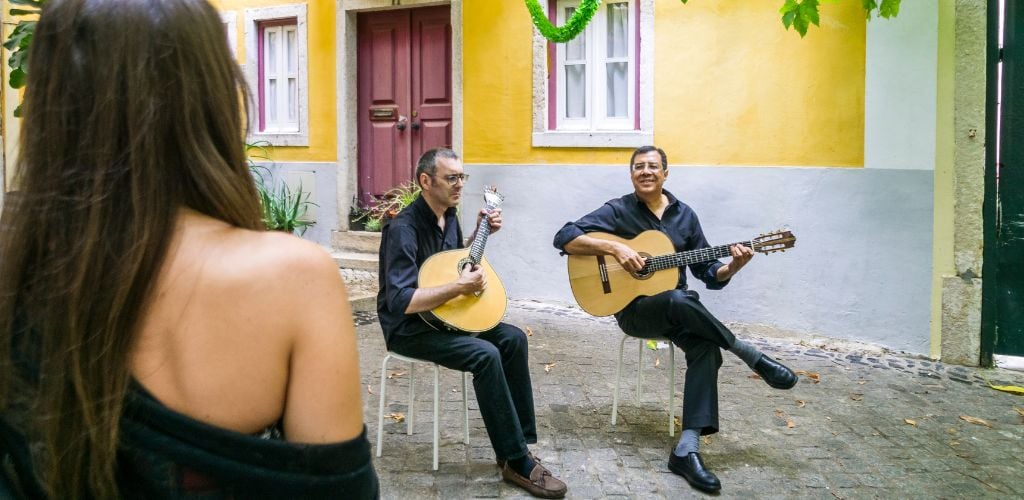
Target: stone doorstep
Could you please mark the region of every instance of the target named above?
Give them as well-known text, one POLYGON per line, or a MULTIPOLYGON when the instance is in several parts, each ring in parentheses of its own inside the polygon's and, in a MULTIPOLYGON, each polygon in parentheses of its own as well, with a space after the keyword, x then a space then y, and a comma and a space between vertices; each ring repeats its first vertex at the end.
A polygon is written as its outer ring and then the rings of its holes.
POLYGON ((378 267, 378 257, 376 253, 342 252, 336 251, 331 254, 339 268, 362 270, 369 271, 377 271, 378 267))
POLYGON ((376 255, 379 249, 381 238, 381 233, 377 232, 355 231, 334 231, 332 234, 332 245, 335 250, 340 252, 359 253, 370 253, 376 255))
POLYGON ((358 295, 350 295, 349 298, 350 307, 353 312, 365 312, 376 311, 376 295, 374 294, 362 293, 358 295))

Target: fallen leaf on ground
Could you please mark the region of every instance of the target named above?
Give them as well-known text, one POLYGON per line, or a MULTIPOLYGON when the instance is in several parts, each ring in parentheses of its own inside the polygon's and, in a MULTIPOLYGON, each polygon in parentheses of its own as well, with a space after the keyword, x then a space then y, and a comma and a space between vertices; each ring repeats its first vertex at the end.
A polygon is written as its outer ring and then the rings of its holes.
POLYGON ((367 393, 371 395, 375 394, 374 393, 371 385, 367 385, 367 393))
POLYGON ((796 400, 796 405, 798 408, 802 408, 805 407, 805 401, 801 400, 796 400))
POLYGON ((857 393, 851 393, 849 396, 851 400, 858 401, 862 401, 863 399, 863 394, 857 393))
POLYGON ((965 415, 960 415, 959 418, 969 423, 986 426, 986 427, 991 428, 993 427, 992 424, 983 419, 965 415))
POLYGON ((533 336, 533 332, 531 328, 528 325, 526 328, 526 332, 527 336, 533 336))
POLYGON ((401 413, 391 413, 386 416, 398 423, 403 422, 405 419, 405 415, 401 413))
POLYGON ((1008 385, 988 385, 993 389, 1014 394, 1020 395, 1024 395, 1024 387, 1008 385))
POLYGON ((994 385, 983 375, 980 376, 990 388, 1004 392, 1020 395, 1024 395, 1024 387, 1009 385, 994 385))
POLYGON ((660 358, 656 358, 655 361, 654 365, 656 368, 660 366, 660 358))
POLYGON ((961 443, 959 441, 955 440, 951 440, 949 443, 950 446, 957 446, 961 443))
POLYGON ((1017 413, 1023 417, 1024 417, 1024 408, 1019 408, 1015 407, 1014 409, 1017 413))
POLYGON ((404 376, 407 372, 403 371, 393 371, 389 373, 387 377, 388 379, 392 379, 398 377, 404 376))
POLYGON ((680 417, 676 416, 672 419, 674 420, 674 424, 677 428, 681 428, 681 422, 680 417))
POLYGON ((546 373, 550 373, 551 369, 557 364, 555 363, 544 364, 544 369, 546 373))
POLYGON ((759 375, 755 374, 752 374, 748 375, 748 378, 753 379, 761 379, 761 377, 759 375))
POLYGON ((918 425, 916 421, 912 419, 905 418, 904 420, 905 422, 906 423, 915 427, 918 425))
POLYGON ((646 347, 651 350, 657 350, 657 342, 654 340, 649 340, 645 342, 646 347))
POLYGON ((864 380, 860 380, 856 383, 858 383, 858 385, 863 385, 867 382, 864 380))
POLYGON ((795 422, 792 420, 787 418, 786 423, 787 428, 794 428, 795 426, 795 422))
POLYGON ((709 435, 707 435, 703 437, 703 444, 706 445, 710 445, 712 442, 712 437, 709 435))
POLYGON ((810 372, 802 370, 799 370, 795 372, 797 375, 801 375, 805 376, 813 381, 813 383, 820 383, 820 374, 814 372, 810 372))
POLYGON ((775 416, 781 418, 782 418, 784 414, 780 409, 776 409, 775 412, 775 416))

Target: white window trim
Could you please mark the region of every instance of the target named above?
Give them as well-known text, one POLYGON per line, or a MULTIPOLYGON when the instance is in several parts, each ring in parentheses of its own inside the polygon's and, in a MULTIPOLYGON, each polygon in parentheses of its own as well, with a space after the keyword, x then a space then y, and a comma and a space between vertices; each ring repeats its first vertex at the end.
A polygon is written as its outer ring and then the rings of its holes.
POLYGON ((298 62, 298 105, 299 131, 292 133, 264 133, 259 131, 259 117, 258 110, 254 109, 249 118, 249 142, 266 141, 275 146, 309 146, 308 60, 307 5, 303 3, 245 10, 245 33, 246 53, 245 76, 254 97, 253 101, 258 105, 259 72, 258 23, 278 19, 295 18, 297 22, 298 62))
POLYGON ((233 56, 237 59, 237 11, 224 11, 219 14, 225 27, 229 48, 233 56))
POLYGON ((639 25, 641 41, 639 68, 640 130, 606 131, 582 131, 548 130, 548 75, 547 71, 548 49, 547 41, 534 27, 533 46, 533 122, 532 147, 579 147, 584 148, 603 147, 616 148, 648 145, 654 143, 654 104, 653 100, 654 60, 654 0, 632 0, 640 3, 640 21, 639 25))

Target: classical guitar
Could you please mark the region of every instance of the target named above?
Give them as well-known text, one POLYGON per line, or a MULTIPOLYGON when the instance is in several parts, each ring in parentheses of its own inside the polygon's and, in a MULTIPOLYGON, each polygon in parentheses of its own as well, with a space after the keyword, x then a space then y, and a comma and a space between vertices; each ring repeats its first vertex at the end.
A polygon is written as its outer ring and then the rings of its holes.
MULTIPOLYGON (((430 287, 442 285, 457 280, 466 265, 480 265, 486 277, 488 288, 479 294, 458 296, 426 313, 420 313, 421 317, 435 328, 471 332, 482 332, 495 327, 504 315, 507 305, 507 295, 499 278, 483 255, 485 246, 490 232, 489 220, 485 217, 481 221, 476 231, 476 236, 471 247, 440 252, 429 257, 420 268, 418 279, 418 287, 430 287)), ((487 210, 497 209, 505 198, 492 186, 485 186, 484 197, 487 210)))
POLYGON ((640 271, 632 273, 624 269, 613 256, 568 255, 568 274, 573 295, 582 309, 595 316, 606 316, 619 312, 637 297, 652 295, 675 288, 678 283, 680 268, 692 264, 730 256, 730 246, 741 244, 761 253, 767 254, 794 247, 796 239, 792 232, 782 230, 762 235, 747 241, 681 252, 676 252, 671 240, 663 232, 649 229, 629 240, 605 233, 597 232, 587 233, 590 237, 624 243, 646 259, 645 265, 640 271))

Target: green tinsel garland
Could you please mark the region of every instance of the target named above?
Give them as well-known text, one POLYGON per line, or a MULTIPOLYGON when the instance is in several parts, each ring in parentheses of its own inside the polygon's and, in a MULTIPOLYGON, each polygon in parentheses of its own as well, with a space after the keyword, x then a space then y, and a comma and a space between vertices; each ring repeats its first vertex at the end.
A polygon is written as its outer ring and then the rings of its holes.
POLYGON ((525 0, 534 24, 545 38, 553 42, 562 43, 570 41, 582 32, 593 17, 600 5, 601 0, 581 0, 580 5, 566 23, 561 27, 557 27, 551 24, 547 14, 537 0, 525 0))

